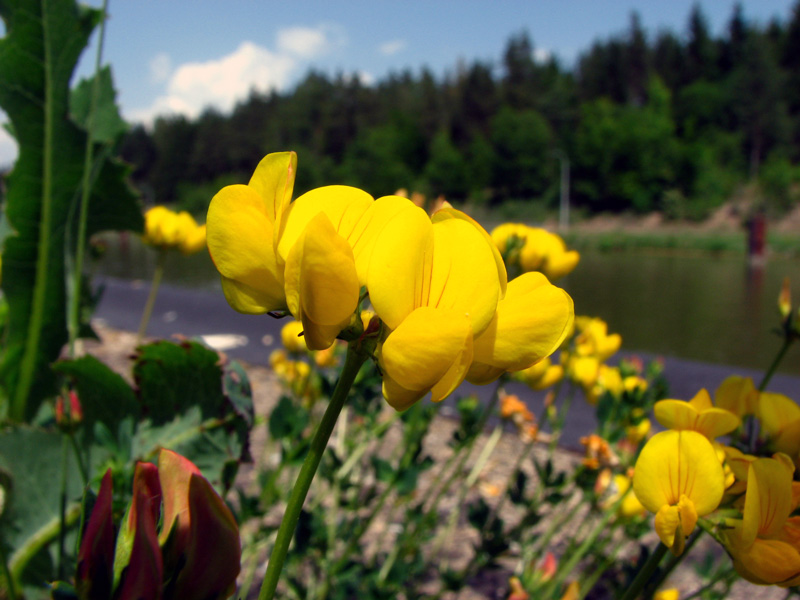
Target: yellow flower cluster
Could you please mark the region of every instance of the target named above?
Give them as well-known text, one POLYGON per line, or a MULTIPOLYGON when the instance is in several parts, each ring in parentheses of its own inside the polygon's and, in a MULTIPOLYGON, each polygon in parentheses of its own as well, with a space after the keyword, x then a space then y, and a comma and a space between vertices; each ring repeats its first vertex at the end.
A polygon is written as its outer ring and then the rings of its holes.
POLYGON ((206 247, 206 225, 199 226, 195 220, 188 212, 182 211, 177 213, 163 206, 156 206, 145 212, 145 225, 143 240, 146 244, 163 249, 175 248, 185 255, 193 254, 200 251, 206 247))
POLYGON ((572 299, 539 273, 528 273, 509 282, 502 259, 487 232, 465 214, 447 206, 430 216, 406 198, 391 195, 376 200, 362 190, 346 186, 330 186, 314 189, 292 201, 297 155, 287 152, 270 154, 261 161, 248 184, 224 187, 211 201, 207 218, 209 251, 221 276, 223 290, 230 305, 242 313, 259 314, 277 311, 290 312, 302 325, 305 342, 310 350, 326 350, 340 336, 356 342, 364 332, 359 313, 365 288, 381 326, 369 335, 378 336, 377 356, 383 377, 383 395, 399 411, 407 408, 430 392, 434 402, 445 398, 465 379, 478 383, 490 382, 505 372, 527 368, 556 350, 570 330, 573 318, 572 299))
POLYGON ((532 227, 518 223, 505 223, 495 228, 491 233, 491 237, 502 255, 509 270, 516 268, 521 272, 539 271, 543 273, 552 281, 562 278, 574 270, 580 259, 579 252, 572 250, 568 250, 562 238, 556 234, 541 228, 532 227))
POLYGON ((700 518, 713 512, 722 504, 740 512, 740 517, 731 517, 729 509, 724 517, 719 517, 720 538, 740 575, 750 582, 788 587, 800 584, 800 516, 792 516, 800 502, 800 482, 793 481, 797 457, 798 436, 794 428, 799 427, 800 408, 788 398, 779 394, 756 391, 750 378, 734 376, 725 380, 716 391, 714 404, 707 390, 702 390, 689 402, 669 399, 655 403, 655 417, 669 430, 656 434, 647 442, 636 463, 633 487, 637 497, 649 511, 656 513, 655 528, 662 541, 676 554, 681 554, 685 539, 700 518), (777 452, 770 457, 758 457, 718 443, 715 439, 740 428, 743 415, 760 419, 764 448, 777 452))
POLYGON ((270 365, 278 378, 295 396, 310 404, 318 398, 320 389, 319 382, 311 365, 319 369, 334 367, 338 364, 337 348, 336 344, 324 350, 318 351, 310 351, 305 342, 302 325, 299 321, 292 320, 285 324, 281 331, 281 340, 284 348, 273 351, 270 356, 270 365))

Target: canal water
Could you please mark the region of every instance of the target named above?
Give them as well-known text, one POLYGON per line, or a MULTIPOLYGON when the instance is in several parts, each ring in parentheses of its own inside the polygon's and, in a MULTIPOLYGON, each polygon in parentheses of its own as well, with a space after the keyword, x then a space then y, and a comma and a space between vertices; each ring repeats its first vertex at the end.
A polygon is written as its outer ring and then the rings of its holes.
MULTIPOLYGON (((566 289, 574 298, 576 314, 598 316, 607 321, 610 331, 621 333, 625 352, 638 351, 726 365, 766 370, 780 346, 780 339, 772 332, 778 325, 777 298, 784 276, 790 277, 795 305, 800 301, 800 259, 771 258, 761 268, 749 268, 745 256, 721 256, 626 250, 617 252, 584 252, 576 270, 558 284, 566 289)), ((155 264, 155 252, 141 244, 137 236, 121 238, 107 237, 107 255, 96 265, 98 274, 124 279, 150 280, 155 264)), ((164 281, 181 287, 206 290, 221 290, 218 276, 207 254, 203 252, 189 257, 171 253, 166 262, 164 281)), ((780 371, 800 376, 800 344, 796 344, 784 360, 780 371)))

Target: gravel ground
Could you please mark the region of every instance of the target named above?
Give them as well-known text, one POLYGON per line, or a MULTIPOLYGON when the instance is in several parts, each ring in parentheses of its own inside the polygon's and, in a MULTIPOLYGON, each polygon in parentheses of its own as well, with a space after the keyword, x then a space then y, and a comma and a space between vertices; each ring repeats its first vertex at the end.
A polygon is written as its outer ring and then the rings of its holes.
MULTIPOLYGON (((489 504, 497 500, 491 491, 503 486, 512 470, 522 442, 517 434, 509 431, 503 434, 489 460, 482 471, 472 496, 483 495, 489 504)), ((128 375, 135 346, 135 334, 114 330, 98 325, 96 329, 101 341, 85 341, 85 350, 94 355, 119 372, 128 375)), ((453 600, 486 600, 503 598, 516 560, 513 556, 500 565, 504 568, 482 574, 471 582, 470 589, 444 597, 453 600)), ((278 385, 272 372, 267 368, 251 365, 245 365, 252 384, 256 414, 267 416, 278 399, 278 385)), ((445 416, 437 416, 432 425, 433 430, 427 439, 429 444, 425 449, 427 453, 438 458, 446 456, 450 451, 448 443, 456 422, 445 416)), ((475 539, 470 526, 460 526, 448 548, 448 558, 454 567, 462 566, 472 558, 472 543, 475 539)), ((756 586, 740 580, 734 587, 728 597, 733 600, 777 600, 786 597, 786 591, 779 588, 756 586)), ((689 561, 685 561, 676 570, 666 586, 678 588, 683 598, 700 586, 689 561)), ((368 538, 376 544, 385 543, 402 524, 376 519, 368 532, 368 538)), ((559 534, 553 545, 556 551, 577 528, 586 524, 577 512, 559 534)), ((256 427, 251 435, 252 456, 263 457, 266 440, 266 427, 256 427)), ((580 458, 574 452, 558 451, 555 458, 556 469, 569 470, 580 458)), ((252 485, 254 472, 252 468, 244 468, 240 480, 241 485, 252 485)), ((456 497, 446 499, 441 507, 444 515, 458 502, 456 497)), ((435 471, 428 471, 420 481, 420 488, 424 489, 435 475, 435 471)), ((693 557, 705 555, 701 542, 692 552, 693 557)), ((477 449, 483 447, 488 436, 484 435, 477 445, 477 449)), ((513 520, 513 506, 503 516, 513 520)), ((708 547, 713 550, 715 546, 711 540, 706 539, 708 547)), ((653 533, 653 546, 656 539, 653 533)))

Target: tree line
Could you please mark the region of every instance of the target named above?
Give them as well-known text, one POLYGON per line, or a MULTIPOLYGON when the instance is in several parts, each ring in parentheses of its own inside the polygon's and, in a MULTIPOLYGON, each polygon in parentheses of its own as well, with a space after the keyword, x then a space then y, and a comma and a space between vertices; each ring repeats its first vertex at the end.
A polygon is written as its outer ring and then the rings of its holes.
POLYGON ((555 55, 543 60, 534 59, 534 43, 525 31, 511 36, 499 61, 460 63, 439 79, 426 68, 393 73, 371 86, 354 76, 329 76, 313 70, 290 92, 253 93, 226 115, 210 108, 193 121, 178 115, 158 118, 151 129, 135 126, 123 142, 122 155, 134 165, 134 181, 153 202, 176 202, 203 213, 213 191, 225 183, 246 181, 262 154, 292 148, 300 155, 296 192, 335 182, 361 187, 377 197, 404 188, 450 199, 493 205, 511 200, 553 205, 558 200, 560 161, 569 160, 572 202, 590 212, 661 210, 673 217, 701 218, 745 183, 757 181, 772 210, 790 208, 800 160, 800 0, 786 21, 776 20, 764 25, 748 22, 740 5, 735 7, 722 34, 714 37, 699 4, 691 10, 683 35, 666 30, 649 35, 634 12, 624 32, 593 44, 568 70, 555 55))

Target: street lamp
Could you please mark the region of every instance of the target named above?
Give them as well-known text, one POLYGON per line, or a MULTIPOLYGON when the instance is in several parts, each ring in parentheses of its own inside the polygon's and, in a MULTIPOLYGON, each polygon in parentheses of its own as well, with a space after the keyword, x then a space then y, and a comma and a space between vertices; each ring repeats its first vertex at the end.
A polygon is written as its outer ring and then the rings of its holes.
POLYGON ((559 219, 559 229, 564 231, 568 229, 569 225, 569 196, 570 174, 570 163, 569 158, 565 152, 561 149, 557 149, 552 152, 560 162, 560 196, 559 219))

